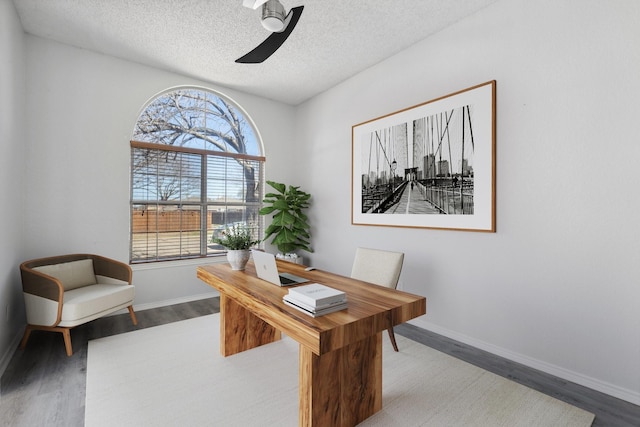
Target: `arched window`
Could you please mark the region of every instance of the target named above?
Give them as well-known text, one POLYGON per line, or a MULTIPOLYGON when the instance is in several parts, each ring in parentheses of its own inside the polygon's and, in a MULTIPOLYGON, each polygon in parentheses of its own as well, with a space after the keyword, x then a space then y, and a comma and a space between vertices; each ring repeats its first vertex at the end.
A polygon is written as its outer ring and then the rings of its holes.
POLYGON ((205 89, 191 87, 176 89, 160 94, 148 103, 138 118, 131 143, 131 192, 130 263, 162 261, 210 256, 224 253, 224 249, 210 240, 230 225, 239 224, 250 226, 257 240, 263 233, 263 221, 258 213, 263 196, 264 186, 264 158, 262 154, 262 145, 257 132, 242 109, 226 97, 205 89))

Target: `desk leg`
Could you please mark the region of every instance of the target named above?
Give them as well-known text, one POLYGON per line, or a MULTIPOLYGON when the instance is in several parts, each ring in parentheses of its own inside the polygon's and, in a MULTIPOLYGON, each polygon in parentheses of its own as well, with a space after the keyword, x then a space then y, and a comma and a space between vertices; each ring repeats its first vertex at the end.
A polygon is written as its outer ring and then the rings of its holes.
POLYGON ((345 347, 320 356, 316 355, 300 344, 299 379, 299 426, 330 426, 351 427, 361 422, 381 409, 382 403, 382 334, 378 333, 368 338, 345 347))
POLYGON ((220 351, 223 356, 228 356, 266 344, 279 340, 282 337, 280 331, 276 329, 253 314, 227 296, 220 294, 220 351))

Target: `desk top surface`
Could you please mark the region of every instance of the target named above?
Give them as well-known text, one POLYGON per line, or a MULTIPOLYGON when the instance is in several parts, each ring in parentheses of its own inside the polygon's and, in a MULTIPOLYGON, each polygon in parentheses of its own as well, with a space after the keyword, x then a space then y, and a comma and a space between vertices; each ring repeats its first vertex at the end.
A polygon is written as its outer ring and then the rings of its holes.
POLYGON ((284 304, 282 299, 290 287, 280 287, 257 278, 254 265, 251 260, 244 271, 233 271, 228 264, 214 264, 197 267, 197 277, 235 301, 260 318, 308 348, 316 354, 323 354, 380 332, 392 325, 397 325, 424 314, 426 310, 426 301, 425 297, 375 285, 318 269, 308 272, 301 265, 278 260, 279 273, 290 273, 310 279, 310 283, 320 283, 347 293, 348 309, 314 318, 284 304))

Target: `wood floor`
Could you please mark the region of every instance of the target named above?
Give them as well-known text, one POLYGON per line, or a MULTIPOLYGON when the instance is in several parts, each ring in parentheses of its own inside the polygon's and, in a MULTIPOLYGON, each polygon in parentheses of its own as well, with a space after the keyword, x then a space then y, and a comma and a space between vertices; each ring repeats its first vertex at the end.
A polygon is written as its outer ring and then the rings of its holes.
MULTIPOLYGON (((16 351, 0 381, 0 426, 62 426, 67 427, 84 426, 84 411, 88 341, 94 339, 219 312, 219 298, 212 298, 203 300, 137 312, 138 326, 134 328, 128 314, 118 315, 100 319, 72 329, 73 357, 66 356, 61 334, 34 331, 24 351, 16 351)), ((526 367, 410 325, 406 324, 395 328, 396 333, 414 340, 591 412, 597 415, 593 427, 640 427, 640 407, 526 367)))

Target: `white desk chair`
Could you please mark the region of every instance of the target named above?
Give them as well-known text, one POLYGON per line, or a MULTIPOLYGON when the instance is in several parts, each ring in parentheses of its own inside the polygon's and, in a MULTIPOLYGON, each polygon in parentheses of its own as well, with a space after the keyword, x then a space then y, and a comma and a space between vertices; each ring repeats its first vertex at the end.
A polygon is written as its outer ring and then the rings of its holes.
MULTIPOLYGON (((352 279, 353 278, 389 288, 396 289, 403 264, 404 254, 400 252, 393 252, 373 249, 361 248, 357 248, 351 274, 352 279)), ((392 325, 387 328, 394 350, 397 352, 398 350, 392 325)))

